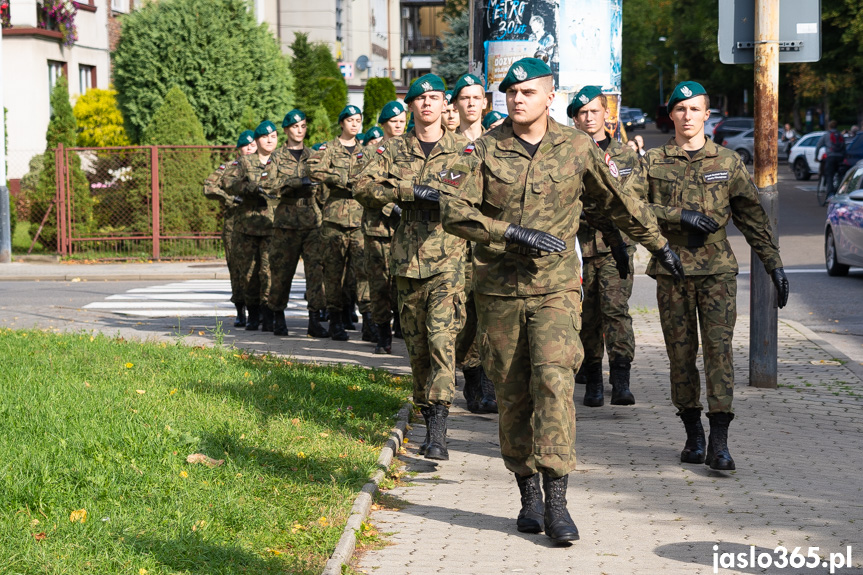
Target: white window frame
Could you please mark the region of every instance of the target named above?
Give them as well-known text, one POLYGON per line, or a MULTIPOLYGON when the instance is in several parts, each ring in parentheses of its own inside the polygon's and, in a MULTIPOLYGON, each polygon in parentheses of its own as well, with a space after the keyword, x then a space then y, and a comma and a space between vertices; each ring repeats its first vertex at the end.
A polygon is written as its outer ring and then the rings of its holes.
POLYGON ((96 67, 91 65, 81 64, 79 66, 79 82, 80 94, 83 95, 89 90, 97 87, 95 83, 95 73, 96 67))
POLYGON ((111 9, 116 12, 128 13, 130 11, 129 6, 130 3, 129 0, 111 0, 111 9))

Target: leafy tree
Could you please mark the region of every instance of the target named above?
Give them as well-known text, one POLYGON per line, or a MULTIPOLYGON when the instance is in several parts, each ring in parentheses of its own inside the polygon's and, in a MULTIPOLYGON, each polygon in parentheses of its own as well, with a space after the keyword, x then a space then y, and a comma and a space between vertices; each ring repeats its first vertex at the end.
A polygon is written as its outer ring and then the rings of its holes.
POLYGON ((443 33, 443 49, 433 58, 434 72, 445 80, 448 86, 453 86, 459 77, 467 71, 469 43, 470 43, 469 34, 470 16, 466 8, 463 12, 453 15, 445 15, 445 20, 449 26, 449 30, 443 33))
POLYGON ((98 89, 90 89, 77 100, 73 110, 78 128, 78 145, 84 147, 128 146, 130 142, 125 130, 122 116, 116 102, 117 91, 110 89, 106 90, 98 89))
POLYGON ((311 114, 307 114, 308 127, 306 139, 307 145, 329 141, 332 137, 331 124, 326 108, 322 105, 318 105, 311 114))
MULTIPOLYGON (((161 229, 164 234, 186 234, 190 232, 209 232, 218 230, 219 207, 216 203, 206 200, 201 193, 201 185, 214 167, 210 151, 206 149, 159 149, 159 173, 161 200, 161 229)), ((192 146, 206 145, 203 128, 188 100, 180 89, 175 86, 168 91, 163 104, 154 115, 151 123, 145 131, 144 144, 151 145, 192 146)))
POLYGON ((469 6, 469 0, 447 0, 444 9, 444 16, 449 17, 456 17, 468 12, 469 6))
POLYGON ((292 52, 291 69, 296 80, 296 107, 305 111, 314 110, 322 103, 327 112, 331 129, 335 129, 339 113, 347 104, 347 86, 339 68, 327 45, 322 43, 310 43, 306 33, 295 33, 295 40, 291 45, 292 52))
MULTIPOLYGON (((41 233, 41 242, 47 246, 55 246, 57 238, 57 205, 53 206, 57 186, 56 177, 56 157, 55 150, 61 142, 65 147, 74 147, 77 143, 77 125, 69 98, 68 81, 65 76, 61 76, 51 93, 50 101, 52 112, 46 134, 47 143, 44 158, 44 167, 40 172, 37 185, 30 201, 31 209, 31 231, 35 235, 45 215, 50 210, 50 214, 41 233)), ((74 208, 69 218, 73 231, 80 235, 86 234, 92 227, 93 219, 93 202, 89 192, 89 185, 75 153, 69 153, 69 176, 67 193, 72 194, 74 208)))
POLYGON ((175 84, 183 91, 202 124, 207 140, 212 143, 235 144, 245 109, 250 107, 258 117, 277 117, 292 100, 292 80, 287 58, 281 54, 278 43, 265 24, 258 25, 245 0, 210 0, 204 4, 196 0, 163 0, 148 3, 124 17, 122 35, 114 56, 114 79, 118 94, 118 102, 133 141, 140 141, 156 110, 163 104, 166 92, 175 84))
MULTIPOLYGON (((247 106, 244 111, 242 117, 241 122, 239 127, 240 131, 253 130, 264 120, 258 116, 251 107, 247 106)), ((236 137, 239 138, 239 132, 236 137)))
POLYGON ((384 105, 388 102, 396 99, 396 92, 394 84, 390 78, 370 78, 367 82, 364 88, 363 113, 363 131, 367 130, 377 123, 377 119, 384 105))

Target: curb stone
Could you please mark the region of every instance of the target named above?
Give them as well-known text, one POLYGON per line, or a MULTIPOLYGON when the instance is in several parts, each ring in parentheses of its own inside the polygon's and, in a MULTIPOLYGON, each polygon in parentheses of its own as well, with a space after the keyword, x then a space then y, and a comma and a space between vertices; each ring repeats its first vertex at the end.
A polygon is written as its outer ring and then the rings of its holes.
POLYGON ((863 381, 863 366, 859 361, 851 358, 824 339, 811 329, 796 321, 787 319, 780 319, 781 322, 785 323, 802 334, 810 341, 821 348, 832 357, 844 361, 843 366, 863 381))
POLYGON ((368 516, 374 495, 378 489, 378 484, 384 479, 386 471, 399 448, 403 443, 407 424, 409 420, 412 403, 408 401, 402 406, 397 415, 397 422, 380 454, 376 464, 378 469, 363 487, 355 500, 343 532, 321 575, 341 575, 343 565, 349 561, 356 547, 356 534, 361 528, 361 524, 368 516))

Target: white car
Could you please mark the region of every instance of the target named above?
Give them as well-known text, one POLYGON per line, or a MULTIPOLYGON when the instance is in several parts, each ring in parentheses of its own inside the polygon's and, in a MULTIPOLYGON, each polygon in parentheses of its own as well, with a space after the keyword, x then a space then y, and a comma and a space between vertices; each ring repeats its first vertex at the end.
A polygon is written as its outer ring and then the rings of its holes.
POLYGON ((823 131, 817 131, 802 136, 792 148, 788 158, 788 163, 797 180, 809 180, 813 174, 818 174, 820 170, 819 163, 815 156, 817 143, 824 133, 823 131))
POLYGON ((725 117, 720 110, 715 108, 710 108, 710 116, 705 122, 705 134, 709 139, 713 139, 713 134, 715 126, 725 117))

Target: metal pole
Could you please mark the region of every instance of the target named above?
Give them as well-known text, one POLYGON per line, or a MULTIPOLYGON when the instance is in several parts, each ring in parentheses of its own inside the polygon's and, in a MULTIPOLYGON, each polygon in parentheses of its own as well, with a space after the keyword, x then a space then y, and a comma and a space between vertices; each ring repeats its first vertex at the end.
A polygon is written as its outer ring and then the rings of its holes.
POLYGON ((11 210, 9 193, 6 182, 5 129, 5 114, 2 113, 4 109, 3 102, 3 75, 2 64, 3 60, 2 41, 2 34, 0 34, 0 114, 3 120, 3 126, 0 126, 0 263, 11 263, 11 241, 13 230, 11 230, 11 210))
MULTIPOLYGON (((754 64, 755 86, 754 96, 755 140, 754 158, 755 170, 754 182, 758 190, 760 201, 766 212, 774 233, 778 237, 778 196, 777 181, 778 159, 777 154, 778 118, 779 38, 779 0, 755 0, 755 60, 754 64)), ((776 291, 757 254, 752 249, 751 254, 750 295, 750 366, 749 384, 754 387, 777 388, 778 319, 776 291)))
POLYGON ((151 190, 152 212, 152 256, 154 260, 160 259, 160 198, 159 165, 158 148, 155 146, 151 146, 151 190))

